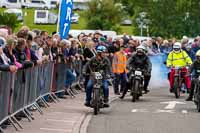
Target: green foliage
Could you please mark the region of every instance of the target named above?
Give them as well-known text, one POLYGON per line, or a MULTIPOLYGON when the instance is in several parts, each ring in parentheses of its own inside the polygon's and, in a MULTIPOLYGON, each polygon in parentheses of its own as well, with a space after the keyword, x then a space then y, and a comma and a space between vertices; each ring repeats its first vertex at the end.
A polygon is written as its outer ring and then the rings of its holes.
POLYGON ((175 37, 179 38, 183 36, 183 35, 187 35, 191 37, 194 37, 198 35, 200 30, 200 23, 198 23, 200 20, 199 8, 200 8, 199 0, 114 0, 117 2, 122 2, 122 3, 125 7, 126 11, 128 12, 130 16, 133 16, 134 26, 134 33, 139 34, 140 30, 137 23, 136 22, 136 18, 138 18, 140 12, 144 12, 148 13, 147 18, 151 20, 151 22, 149 26, 150 28, 150 35, 153 36, 161 36, 170 38, 171 37, 175 37))
POLYGON ((118 25, 120 24, 123 14, 122 5, 118 3, 114 3, 114 1, 112 0, 93 0, 88 4, 89 6, 89 10, 87 10, 85 16, 88 21, 87 22, 87 28, 92 29, 110 30, 116 29, 114 30, 120 31, 120 29, 118 25))
POLYGON ((17 16, 15 14, 11 14, 5 13, 1 12, 3 13, 0 13, 0 18, 1 22, 0 20, 0 25, 4 25, 9 26, 14 32, 14 29, 18 26, 19 22, 17 19, 17 16))

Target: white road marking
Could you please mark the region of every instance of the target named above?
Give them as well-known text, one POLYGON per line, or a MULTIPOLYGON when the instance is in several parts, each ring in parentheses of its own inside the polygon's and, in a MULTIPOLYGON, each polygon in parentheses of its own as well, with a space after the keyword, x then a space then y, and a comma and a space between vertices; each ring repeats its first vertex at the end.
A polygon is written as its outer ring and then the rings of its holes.
POLYGON ((184 114, 187 114, 189 112, 186 110, 182 110, 183 115, 184 114))
POLYGON ((48 128, 40 128, 40 130, 42 130, 54 132, 56 131, 59 132, 68 133, 73 131, 71 130, 60 129, 48 128))
POLYGON ((148 109, 134 109, 130 112, 134 113, 139 112, 143 113, 150 112, 146 110, 148 109))
POLYGON ((157 109, 155 113, 175 113, 175 110, 162 110, 158 109, 158 111, 157 109))
POLYGON ((69 123, 74 124, 76 122, 74 121, 67 120, 63 120, 51 119, 47 119, 47 121, 60 122, 69 123))
POLYGON ((164 108, 167 109, 174 109, 177 103, 178 104, 185 104, 187 103, 176 101, 171 101, 167 102, 161 102, 161 104, 169 104, 164 108))

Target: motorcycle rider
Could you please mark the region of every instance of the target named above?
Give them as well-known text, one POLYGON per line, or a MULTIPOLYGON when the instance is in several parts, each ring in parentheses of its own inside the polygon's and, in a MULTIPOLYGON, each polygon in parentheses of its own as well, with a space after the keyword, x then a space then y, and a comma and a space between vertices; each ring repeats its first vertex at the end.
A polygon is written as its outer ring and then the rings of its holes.
POLYGON ((189 70, 191 72, 189 73, 193 73, 192 74, 191 89, 188 97, 186 100, 187 101, 192 101, 194 93, 194 90, 195 84, 198 80, 198 78, 200 75, 200 51, 199 49, 196 53, 196 59, 191 66, 189 70))
MULTIPOLYGON (((135 54, 131 57, 129 59, 127 63, 127 68, 129 71, 127 75, 128 75, 129 78, 130 74, 129 73, 131 69, 133 69, 140 68, 141 70, 145 70, 144 77, 144 89, 145 93, 147 93, 149 92, 148 88, 147 90, 151 76, 152 64, 149 58, 146 54, 146 50, 147 51, 145 46, 141 45, 136 48, 136 54, 135 54)), ((130 81, 128 81, 127 84, 127 86, 124 91, 121 97, 119 98, 123 99, 126 94, 128 90, 128 88, 130 85, 130 81)))
MULTIPOLYGON (((181 71, 185 73, 189 72, 188 71, 186 67, 192 64, 192 60, 191 59, 188 55, 183 49, 182 51, 181 44, 182 43, 177 42, 175 44, 174 42, 173 49, 169 54, 167 58, 167 67, 181 67, 182 69, 181 71)), ((170 90, 171 94, 173 92, 173 88, 174 80, 175 69, 173 68, 172 68, 169 74, 170 90)), ((186 75, 184 75, 183 78, 184 78, 187 90, 190 90, 190 83, 191 85, 190 77, 186 75)))
MULTIPOLYGON (((105 46, 104 46, 101 45, 96 48, 96 52, 97 52, 96 56, 91 58, 91 60, 87 62, 83 69, 83 75, 90 74, 92 73, 90 72, 104 72, 102 73, 101 73, 103 77, 102 84, 103 84, 104 102, 104 107, 109 107, 109 103, 108 105, 109 99, 109 90, 108 86, 109 86, 107 78, 108 78, 111 73, 111 65, 109 60, 106 56, 105 53, 106 55, 107 50, 105 46)), ((91 105, 90 100, 91 102, 91 97, 93 85, 94 85, 92 80, 90 78, 89 80, 86 87, 86 99, 85 106, 90 107, 91 105)))

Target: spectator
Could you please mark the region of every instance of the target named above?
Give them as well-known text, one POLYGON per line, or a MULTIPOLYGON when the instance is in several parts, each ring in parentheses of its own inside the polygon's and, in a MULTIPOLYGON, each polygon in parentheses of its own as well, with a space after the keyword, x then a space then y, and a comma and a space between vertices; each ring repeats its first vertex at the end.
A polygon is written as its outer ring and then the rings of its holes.
POLYGON ((22 68, 26 68, 31 67, 34 65, 33 62, 32 62, 28 60, 27 59, 26 55, 24 51, 26 46, 26 42, 25 39, 21 38, 18 38, 17 43, 15 50, 15 54, 14 52, 16 58, 18 62, 22 64, 22 68))
POLYGON ((32 48, 32 44, 33 38, 31 34, 28 34, 27 39, 27 44, 24 50, 24 51, 26 55, 26 57, 28 61, 32 61, 35 65, 40 64, 42 64, 42 61, 38 59, 38 57, 36 55, 35 51, 30 48, 32 48))
POLYGON ((10 59, 6 56, 3 52, 2 46, 0 46, 0 71, 5 71, 16 72, 17 71, 17 67, 11 63, 10 59))
POLYGON ((15 47, 16 43, 16 39, 15 41, 14 37, 11 36, 7 38, 7 42, 6 46, 3 50, 3 51, 8 58, 9 58, 10 62, 10 64, 15 65, 17 68, 18 69, 22 68, 22 64, 17 61, 15 56, 13 52, 14 52, 15 47))

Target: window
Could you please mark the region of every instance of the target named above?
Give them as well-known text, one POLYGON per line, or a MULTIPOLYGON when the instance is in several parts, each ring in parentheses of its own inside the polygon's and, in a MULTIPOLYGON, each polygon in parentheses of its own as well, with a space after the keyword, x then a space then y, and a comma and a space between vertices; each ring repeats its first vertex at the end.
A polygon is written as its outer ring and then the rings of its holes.
POLYGON ((17 3, 17 0, 8 0, 8 2, 13 3, 17 3))
POLYGON ((51 5, 56 5, 58 3, 55 1, 51 1, 51 5))
POLYGON ((32 0, 32 3, 36 4, 40 4, 40 1, 38 1, 32 0))
POLYGON ((37 18, 46 18, 46 12, 37 12, 37 18))

